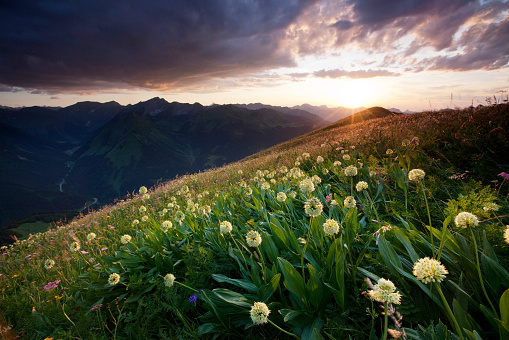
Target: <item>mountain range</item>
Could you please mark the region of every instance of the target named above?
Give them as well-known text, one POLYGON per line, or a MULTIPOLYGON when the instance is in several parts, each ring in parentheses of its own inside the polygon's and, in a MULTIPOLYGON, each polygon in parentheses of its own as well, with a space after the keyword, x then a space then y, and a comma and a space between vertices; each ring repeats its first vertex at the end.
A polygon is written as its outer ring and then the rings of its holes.
POLYGON ((248 108, 237 105, 218 105, 204 106, 200 104, 170 103, 158 97, 147 101, 125 106, 115 103, 80 102, 64 108, 30 107, 18 109, 0 107, 0 163, 0 226, 8 225, 15 220, 33 213, 77 210, 94 202, 105 204, 136 190, 142 185, 151 186, 157 182, 235 161, 274 145, 328 124, 329 122, 314 114, 301 110, 293 109, 277 110, 270 107, 248 108))

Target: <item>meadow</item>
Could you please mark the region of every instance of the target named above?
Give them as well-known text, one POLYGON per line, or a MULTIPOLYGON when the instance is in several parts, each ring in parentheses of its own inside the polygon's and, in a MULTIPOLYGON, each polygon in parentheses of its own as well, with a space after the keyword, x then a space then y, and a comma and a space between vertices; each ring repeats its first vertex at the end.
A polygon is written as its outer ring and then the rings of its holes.
POLYGON ((0 339, 390 339, 509 339, 509 137, 509 105, 501 104, 478 109, 419 113, 374 119, 345 126, 331 125, 223 167, 177 178, 148 190, 144 187, 125 200, 0 249, 0 339))

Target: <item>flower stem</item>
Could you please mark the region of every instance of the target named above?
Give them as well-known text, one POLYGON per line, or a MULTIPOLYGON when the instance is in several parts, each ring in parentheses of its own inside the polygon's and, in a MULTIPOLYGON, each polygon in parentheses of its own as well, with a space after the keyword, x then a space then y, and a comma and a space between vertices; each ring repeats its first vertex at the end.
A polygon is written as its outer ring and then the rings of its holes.
POLYGON ((452 323, 455 330, 457 334, 460 338, 462 340, 464 340, 463 334, 461 329, 444 295, 442 291, 439 283, 435 283, 436 285, 437 291, 438 291, 446 310, 447 315, 450 322, 452 323))
POLYGON ((277 325, 269 319, 267 319, 267 321, 279 330, 283 332, 288 335, 298 339, 301 339, 298 336, 283 329, 277 325))
POLYGON ((433 256, 434 259, 435 257, 435 249, 433 239, 432 223, 430 213, 430 211, 424 185, 422 181, 420 181, 421 186, 423 193, 423 194, 425 201, 427 212, 429 224, 430 232, 430 243, 433 256))
POLYGON ((384 331, 383 335, 382 340, 386 340, 387 339, 388 321, 388 302, 384 302, 384 331))

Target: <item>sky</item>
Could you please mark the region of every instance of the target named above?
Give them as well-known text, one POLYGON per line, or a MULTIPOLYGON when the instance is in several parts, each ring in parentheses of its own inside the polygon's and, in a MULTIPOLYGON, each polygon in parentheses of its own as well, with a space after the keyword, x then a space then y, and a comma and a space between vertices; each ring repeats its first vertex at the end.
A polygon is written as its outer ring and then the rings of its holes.
POLYGON ((417 111, 485 104, 487 98, 507 99, 509 87, 509 4, 507 0, 174 0, 129 0, 115 1, 93 0, 3 0, 0 6, 0 106, 67 106, 80 101, 117 102, 124 105, 159 97, 172 101, 203 104, 252 103, 259 102, 272 105, 291 106, 303 104, 351 107, 379 106, 417 111))

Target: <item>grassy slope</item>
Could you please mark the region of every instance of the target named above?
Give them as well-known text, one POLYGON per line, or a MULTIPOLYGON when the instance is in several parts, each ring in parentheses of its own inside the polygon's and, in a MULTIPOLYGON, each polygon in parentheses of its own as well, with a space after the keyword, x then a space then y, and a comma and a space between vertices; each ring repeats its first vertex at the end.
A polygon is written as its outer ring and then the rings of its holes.
MULTIPOLYGON (((73 240, 79 240, 90 247, 109 244, 108 255, 120 246, 111 241, 132 230, 130 223, 140 203, 157 209, 186 184, 195 196, 200 193, 228 192, 244 178, 254 174, 257 169, 274 169, 283 165, 292 167, 296 159, 304 152, 309 152, 314 159, 319 154, 337 158, 341 147, 353 145, 357 151, 384 159, 387 148, 398 149, 404 139, 419 138, 419 152, 413 160, 430 175, 430 182, 440 177, 459 174, 488 184, 494 180, 502 181, 496 174, 509 170, 508 109, 507 105, 475 111, 429 112, 406 115, 397 115, 363 121, 350 125, 344 125, 339 122, 276 146, 240 161, 221 168, 183 177, 160 185, 152 190, 150 201, 142 203, 141 198, 136 197, 105 208, 75 221, 71 224, 33 237, 11 249, 1 257, 0 282, 0 310, 17 331, 35 332, 40 328, 42 333, 27 334, 28 339, 57 334, 63 338, 69 337, 79 329, 93 328, 95 334, 112 335, 85 311, 86 307, 84 293, 47 292, 41 288, 44 284, 59 278, 66 287, 84 288, 78 276, 83 273, 77 267, 87 256, 78 257, 67 250, 73 240), (42 265, 45 258, 54 258, 57 262, 55 272, 45 271, 42 265), (86 236, 90 231, 100 235, 97 242, 86 242, 86 236), (67 317, 48 317, 63 308, 67 313, 67 317), (66 318, 82 320, 82 325, 74 327, 66 318), (243 175, 238 174, 238 170, 243 170, 243 175)), ((125 305, 112 304, 110 315, 119 318, 125 305)), ((186 334, 193 334, 192 330, 181 331, 170 328, 168 337, 186 334)), ((217 196, 204 194, 210 205, 218 202, 217 196)), ((201 250, 192 249, 187 253, 200 259, 201 250)), ((507 204, 507 185, 499 198, 507 204)), ((94 249, 94 256, 99 256, 100 250, 94 249)), ((204 254, 203 262, 211 261, 204 254)), ((130 310, 133 316, 140 311, 130 310)), ((113 327, 110 319, 106 324, 113 327)))

